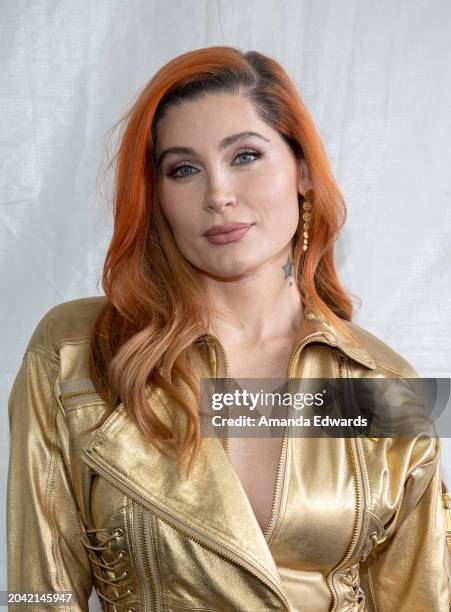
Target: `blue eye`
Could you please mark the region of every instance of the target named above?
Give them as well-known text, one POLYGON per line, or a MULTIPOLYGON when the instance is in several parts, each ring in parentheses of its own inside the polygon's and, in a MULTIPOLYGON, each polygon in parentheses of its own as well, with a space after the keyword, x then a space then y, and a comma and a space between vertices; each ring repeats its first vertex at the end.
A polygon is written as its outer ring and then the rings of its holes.
POLYGON ((183 178, 187 176, 191 176, 191 174, 184 173, 182 174, 176 174, 178 171, 186 169, 193 168, 192 166, 185 164, 187 165, 182 165, 177 167, 173 170, 168 173, 168 176, 176 178, 183 178))
MULTIPOLYGON (((186 164, 181 164, 166 174, 167 176, 175 178, 183 178, 188 177, 193 175, 195 173, 188 172, 184 172, 185 169, 194 169, 192 165, 186 164), (181 173, 178 172, 181 171, 181 173)), ((245 165, 254 161, 262 156, 263 153, 252 150, 246 150, 239 153, 234 159, 242 158, 242 156, 252 156, 256 159, 251 159, 237 165, 245 165)))
MULTIPOLYGON (((256 151, 247 150, 238 154, 235 159, 236 159, 243 156, 244 155, 249 155, 253 156, 257 159, 261 157, 262 154, 261 153, 256 151)), ((255 160, 251 160, 249 161, 253 161, 255 160)), ((248 163, 250 162, 246 162, 244 163, 248 163)))

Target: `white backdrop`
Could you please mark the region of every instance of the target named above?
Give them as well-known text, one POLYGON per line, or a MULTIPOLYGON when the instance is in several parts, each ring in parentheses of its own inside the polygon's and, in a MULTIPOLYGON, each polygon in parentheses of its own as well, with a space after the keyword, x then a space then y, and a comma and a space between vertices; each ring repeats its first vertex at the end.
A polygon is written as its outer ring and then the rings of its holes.
MULTIPOLYGON (((451 258, 449 234, 451 227, 451 47, 451 4, 445 0, 246 0, 56 0, 52 1, 12 0, 0 4, 0 146, 1 352, 0 375, 0 498, 6 490, 9 435, 6 401, 26 345, 37 322, 49 308, 59 302, 100 293, 96 285, 111 232, 110 204, 99 188, 99 169, 105 156, 104 136, 156 70, 172 57, 191 49, 220 44, 259 50, 279 60, 297 84, 323 138, 333 169, 348 204, 348 220, 337 247, 337 265, 344 286, 364 302, 355 321, 380 337, 413 364, 422 376, 451 376, 451 258)), ((0 505, 0 589, 6 589, 5 508, 0 505)), ((446 483, 451 484, 451 440, 445 438, 442 465, 446 483)))

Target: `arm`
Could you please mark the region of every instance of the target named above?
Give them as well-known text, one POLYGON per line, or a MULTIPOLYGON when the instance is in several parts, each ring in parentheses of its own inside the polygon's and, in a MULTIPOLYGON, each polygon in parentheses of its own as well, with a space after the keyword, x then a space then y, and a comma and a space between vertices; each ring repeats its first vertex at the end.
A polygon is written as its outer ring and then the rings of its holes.
MULTIPOLYGON (((54 386, 60 369, 57 358, 40 350, 27 350, 11 391, 8 405, 11 436, 7 496, 8 592, 49 592, 70 591, 77 602, 74 606, 61 605, 54 609, 72 612, 88 611, 88 599, 92 589, 92 577, 88 554, 82 543, 82 525, 64 460, 63 443, 68 441, 65 417, 54 394, 54 386)), ((20 604, 12 608, 32 612, 36 610, 53 609, 43 604, 30 605, 20 604)))
POLYGON ((403 612, 449 612, 449 593, 447 563, 447 548, 439 466, 440 448, 440 438, 423 438, 417 440, 415 451, 412 453, 413 469, 409 470, 394 527, 388 538, 377 546, 362 566, 362 581, 366 593, 373 606, 368 609, 380 612, 398 611, 403 612))

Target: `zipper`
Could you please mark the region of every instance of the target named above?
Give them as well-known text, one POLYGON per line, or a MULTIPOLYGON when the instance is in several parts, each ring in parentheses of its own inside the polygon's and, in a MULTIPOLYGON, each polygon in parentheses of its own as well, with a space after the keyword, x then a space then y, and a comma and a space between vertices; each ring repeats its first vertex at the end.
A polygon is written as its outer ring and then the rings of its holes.
MULTIPOLYGON (((361 493, 358 478, 358 463, 361 468, 357 454, 353 446, 351 438, 346 438, 346 442, 349 448, 354 479, 354 484, 355 506, 356 510, 354 520, 351 539, 343 559, 332 568, 325 578, 327 585, 333 597, 334 601, 331 612, 336 610, 338 595, 334 592, 334 586, 332 580, 332 576, 349 560, 357 542, 358 536, 358 532, 359 516, 361 515, 363 506, 361 493)), ((347 369, 344 357, 339 350, 338 354, 339 362, 339 378, 345 378, 345 367, 347 369)))
MULTIPOLYGON (((287 454, 288 434, 288 424, 285 429, 278 461, 275 484, 273 495, 271 511, 269 519, 263 533, 267 542, 271 533, 274 528, 277 521, 278 515, 276 515, 276 511, 280 504, 278 503, 279 499, 282 479, 282 467, 286 465, 285 459, 287 454)), ((288 365, 286 377, 289 381, 293 376, 293 372, 296 359, 304 347, 310 343, 317 342, 330 345, 330 343, 323 340, 321 335, 316 335, 305 340, 299 345, 296 348, 292 354, 288 365)), ((217 342, 224 360, 226 369, 226 384, 227 386, 229 371, 229 362, 224 348, 220 340, 212 334, 208 334, 217 342)), ((223 445, 228 457, 228 438, 226 434, 223 438, 223 445)), ((291 406, 288 406, 288 418, 290 415, 291 406)), ((283 475, 286 474, 284 469, 283 475)))
POLYGON ((444 511, 445 519, 445 527, 446 537, 448 548, 449 553, 451 553, 451 497, 446 490, 444 491, 445 486, 442 482, 442 503, 444 511))
MULTIPOLYGON (((339 376, 340 378, 344 378, 344 373, 345 365, 344 367, 345 359, 345 358, 341 351, 338 351, 339 371, 339 376)), ((377 437, 370 437, 366 438, 369 439, 372 443, 378 442, 379 438, 377 437)))
POLYGON ((81 396, 92 395, 90 394, 98 395, 97 390, 93 387, 89 388, 81 389, 79 390, 65 393, 60 395, 60 397, 61 401, 62 401, 76 397, 81 396))
MULTIPOLYGON (((287 433, 288 425, 285 428, 284 435, 279 456, 278 466, 276 476, 275 486, 273 495, 271 511, 269 519, 264 531, 265 538, 269 543, 269 538, 277 522, 278 513, 276 517, 276 507, 280 507, 279 500, 282 478, 281 480, 282 467, 284 464, 286 469, 286 460, 288 437, 287 433)), ((288 408, 288 419, 290 416, 290 405, 288 408)), ((284 474, 285 476, 285 469, 284 474)))
MULTIPOLYGON (((161 597, 159 597, 159 593, 161 593, 161 590, 158 572, 156 562, 156 557, 154 553, 155 549, 151 544, 152 542, 151 534, 150 532, 152 528, 153 518, 149 512, 148 520, 144 522, 144 531, 146 539, 147 545, 146 550, 148 559, 152 569, 155 587, 154 592, 155 611, 158 612, 161 610, 161 597)), ((143 522, 144 520, 144 513, 143 515, 143 522)))
POLYGON ((151 587, 151 585, 155 585, 155 581, 151 579, 153 575, 152 573, 148 556, 143 524, 144 524, 143 508, 138 504, 133 501, 133 527, 135 536, 135 540, 139 548, 138 547, 137 561, 141 571, 143 580, 144 595, 145 601, 145 606, 144 610, 154 611, 160 609, 156 607, 156 591, 155 586, 151 587))
POLYGON ((272 582, 269 578, 240 556, 239 560, 237 553, 215 542, 215 546, 221 546, 221 552, 207 542, 211 541, 209 537, 202 534, 202 536, 193 528, 186 525, 178 519, 160 508, 156 508, 150 503, 122 482, 118 484, 117 480, 99 461, 91 455, 93 449, 83 449, 82 459, 91 467, 91 470, 96 472, 106 480, 112 486, 122 494, 126 494, 144 508, 149 508, 154 515, 177 531, 183 535, 217 556, 224 558, 233 564, 245 569, 264 584, 273 594, 275 593, 284 604, 287 612, 291 612, 289 604, 284 594, 276 583, 272 582))
MULTIPOLYGON (((214 339, 218 346, 222 355, 225 365, 226 372, 225 373, 225 383, 222 388, 223 393, 224 395, 224 391, 227 392, 229 380, 229 371, 230 371, 228 358, 223 345, 217 337, 212 334, 209 335, 214 339)), ((225 451, 226 456, 229 457, 228 433, 228 426, 227 423, 224 427, 222 441, 222 445, 225 451)))
POLYGON ((103 401, 97 391, 93 386, 89 388, 84 388, 60 394, 59 399, 63 407, 67 411, 80 405, 86 402, 87 400, 92 401, 103 401))
MULTIPOLYGON (((286 458, 288 442, 288 429, 289 425, 287 425, 284 432, 284 437, 282 442, 277 471, 271 511, 270 517, 264 531, 264 535, 268 542, 277 522, 279 513, 275 514, 278 507, 280 513, 280 500, 282 476, 282 466, 285 467, 283 474, 285 477, 286 465, 286 458)), ((291 357, 288 365, 286 378, 289 380, 293 378, 293 374, 295 362, 303 348, 308 344, 315 341, 314 337, 308 340, 303 342, 296 348, 291 357)), ((291 418, 291 405, 289 405, 287 418, 291 418)))

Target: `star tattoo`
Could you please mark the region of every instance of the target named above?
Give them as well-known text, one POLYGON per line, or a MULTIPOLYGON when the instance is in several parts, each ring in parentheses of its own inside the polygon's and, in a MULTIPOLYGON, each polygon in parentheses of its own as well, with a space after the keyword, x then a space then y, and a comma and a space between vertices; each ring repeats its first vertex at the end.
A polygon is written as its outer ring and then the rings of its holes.
MULTIPOLYGON (((284 279, 290 276, 293 277, 293 273, 292 272, 293 266, 292 262, 291 257, 292 256, 288 255, 287 263, 283 266, 282 267, 284 271, 285 275, 284 279)), ((292 286, 292 282, 290 279, 290 282, 289 286, 292 286)))

